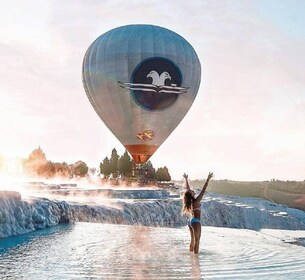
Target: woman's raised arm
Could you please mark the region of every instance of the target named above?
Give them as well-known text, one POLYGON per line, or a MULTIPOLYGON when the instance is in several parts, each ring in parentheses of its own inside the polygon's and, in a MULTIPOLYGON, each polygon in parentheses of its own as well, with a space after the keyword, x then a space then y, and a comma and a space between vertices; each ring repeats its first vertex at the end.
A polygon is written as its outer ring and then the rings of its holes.
POLYGON ((190 188, 188 181, 188 176, 185 172, 183 175, 184 180, 185 178, 186 184, 186 189, 189 190, 190 188))
POLYGON ((202 199, 208 186, 210 180, 213 176, 213 174, 214 173, 210 172, 201 191, 197 198, 196 197, 195 202, 200 202, 202 199))

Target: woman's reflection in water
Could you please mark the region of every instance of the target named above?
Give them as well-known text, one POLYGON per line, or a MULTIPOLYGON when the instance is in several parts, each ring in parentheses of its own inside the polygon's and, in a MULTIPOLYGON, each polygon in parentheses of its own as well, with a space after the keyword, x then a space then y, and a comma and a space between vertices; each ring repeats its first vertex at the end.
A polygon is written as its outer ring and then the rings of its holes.
POLYGON ((201 270, 199 261, 199 257, 198 255, 190 254, 191 264, 191 279, 197 280, 202 279, 203 279, 203 276, 201 274, 201 270))

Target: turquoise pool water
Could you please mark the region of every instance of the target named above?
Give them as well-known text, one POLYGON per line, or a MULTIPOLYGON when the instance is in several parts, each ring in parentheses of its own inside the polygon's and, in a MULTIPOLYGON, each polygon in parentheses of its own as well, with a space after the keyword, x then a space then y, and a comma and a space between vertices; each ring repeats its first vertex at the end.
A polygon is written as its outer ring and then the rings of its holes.
POLYGON ((284 243, 277 239, 255 231, 207 227, 203 227, 202 238, 200 252, 198 257, 188 251, 189 234, 187 227, 177 228, 165 228, 86 223, 77 223, 73 225, 63 225, 20 236, 0 240, 0 279, 56 279, 60 280, 81 279, 232 279, 294 279, 305 279, 305 247, 284 243))

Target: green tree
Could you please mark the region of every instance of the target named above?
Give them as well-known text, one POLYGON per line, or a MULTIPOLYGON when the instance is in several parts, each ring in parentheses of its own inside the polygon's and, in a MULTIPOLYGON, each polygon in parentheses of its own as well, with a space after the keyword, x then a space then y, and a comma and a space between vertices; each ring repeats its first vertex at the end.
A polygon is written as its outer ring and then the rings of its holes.
POLYGON ((167 167, 165 166, 162 168, 158 168, 158 169, 156 173, 156 179, 159 181, 169 181, 171 180, 171 176, 170 175, 167 167))
POLYGON ((126 177, 127 177, 131 176, 132 172, 132 160, 127 151, 125 149, 124 155, 119 158, 118 165, 118 170, 120 174, 126 177))
POLYGON ((88 169, 88 167, 86 163, 82 161, 77 161, 74 165, 74 175, 76 176, 83 177, 87 175, 89 167, 88 169))
POLYGON ((145 164, 146 172, 147 172, 146 177, 146 178, 151 179, 156 179, 156 171, 152 164, 150 160, 145 164))
POLYGON ((59 176, 70 177, 70 174, 69 165, 65 162, 60 163, 62 164, 58 164, 56 171, 59 176))
POLYGON ((107 156, 103 161, 103 162, 100 163, 100 173, 104 175, 104 178, 108 178, 111 173, 111 170, 110 161, 107 156))
POLYGON ((114 178, 116 178, 118 174, 118 166, 119 156, 115 148, 112 151, 110 161, 110 170, 113 175, 114 178))
POLYGON ((96 174, 97 170, 95 167, 91 167, 90 169, 89 167, 89 172, 91 176, 94 176, 96 174))

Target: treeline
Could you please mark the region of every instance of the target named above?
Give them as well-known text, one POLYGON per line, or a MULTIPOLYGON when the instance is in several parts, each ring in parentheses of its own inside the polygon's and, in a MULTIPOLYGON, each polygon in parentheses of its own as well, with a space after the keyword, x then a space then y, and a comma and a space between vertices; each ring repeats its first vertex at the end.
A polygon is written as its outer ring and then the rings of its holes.
POLYGON ((46 155, 39 146, 38 148, 32 151, 28 158, 23 160, 23 169, 25 173, 31 176, 36 176, 46 178, 63 177, 67 178, 80 177, 85 177, 88 173, 89 168, 85 162, 79 160, 73 164, 69 164, 65 162, 60 163, 54 162, 47 160, 46 155))
POLYGON ((110 157, 105 157, 100 164, 100 174, 104 176, 105 179, 113 178, 115 179, 120 178, 124 179, 139 178, 139 177, 144 180, 151 181, 155 180, 160 181, 169 181, 172 179, 166 166, 159 168, 156 170, 150 160, 145 164, 141 166, 137 166, 129 155, 126 149, 123 155, 119 156, 116 150, 117 149, 113 149, 110 157))
POLYGON ((28 158, 24 159, 22 163, 24 172, 29 175, 46 178, 63 177, 67 178, 82 177, 88 176, 88 172, 94 175, 96 172, 105 179, 121 179, 125 180, 140 179, 144 181, 170 181, 171 177, 167 167, 165 166, 156 170, 150 161, 143 165, 137 166, 129 155, 126 150, 123 155, 119 156, 115 148, 113 149, 110 157, 105 157, 101 163, 100 162, 99 171, 94 168, 89 168, 85 162, 80 160, 72 164, 69 164, 65 162, 59 163, 48 160, 42 149, 39 147, 31 152, 28 158))

